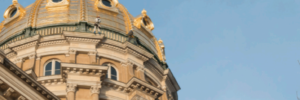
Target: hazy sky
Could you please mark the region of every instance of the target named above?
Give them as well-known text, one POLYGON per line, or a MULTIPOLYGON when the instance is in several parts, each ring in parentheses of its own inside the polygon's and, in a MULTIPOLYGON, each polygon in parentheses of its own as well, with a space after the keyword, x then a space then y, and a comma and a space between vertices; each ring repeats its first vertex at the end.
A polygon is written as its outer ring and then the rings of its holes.
MULTIPOLYGON (((300 91, 300 67, 297 60, 300 60, 300 0, 119 0, 128 10, 132 15, 136 16, 141 13, 142 9, 145 8, 155 25, 155 29, 153 32, 157 38, 161 38, 164 41, 166 48, 167 61, 181 88, 179 92, 179 100, 297 100, 296 91, 300 91)), ((5 9, 10 5, 12 0, 0 0, 0 14, 3 14, 5 9)), ((18 0, 25 7, 36 0, 18 0)), ((2 16, 0 20, 4 20, 2 16)))

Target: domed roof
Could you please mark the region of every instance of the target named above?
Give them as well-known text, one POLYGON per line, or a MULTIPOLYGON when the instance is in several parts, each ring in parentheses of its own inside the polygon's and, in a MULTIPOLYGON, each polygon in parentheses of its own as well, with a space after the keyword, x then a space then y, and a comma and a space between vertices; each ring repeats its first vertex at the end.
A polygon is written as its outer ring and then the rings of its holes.
POLYGON ((116 0, 37 0, 32 4, 24 8, 19 4, 17 0, 13 0, 13 4, 9 6, 6 10, 4 14, 4 20, 0 24, 0 45, 2 50, 5 50, 7 48, 7 44, 24 38, 36 35, 46 36, 56 34, 60 34, 64 31, 81 31, 92 32, 96 17, 100 15, 101 23, 101 33, 104 33, 107 38, 122 42, 126 41, 126 37, 128 32, 133 31, 138 40, 139 44, 150 52, 157 54, 157 57, 163 62, 164 56, 163 49, 158 42, 154 36, 152 32, 154 26, 150 18, 147 14, 146 10, 142 11, 141 15, 134 17, 130 14, 125 7, 116 0))

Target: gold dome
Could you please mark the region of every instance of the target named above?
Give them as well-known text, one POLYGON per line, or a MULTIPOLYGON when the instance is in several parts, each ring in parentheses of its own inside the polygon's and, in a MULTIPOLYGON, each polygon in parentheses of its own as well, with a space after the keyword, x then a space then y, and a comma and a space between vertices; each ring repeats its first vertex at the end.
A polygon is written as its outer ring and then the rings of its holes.
MULTIPOLYGON (((110 7, 102 3, 102 0, 62 0, 59 2, 54 2, 51 0, 37 0, 32 4, 24 8, 19 4, 17 0, 13 0, 13 4, 6 9, 4 16, 5 19, 0 23, 0 45, 2 50, 5 50, 7 47, 7 43, 17 41, 24 38, 36 35, 46 36, 56 34, 60 34, 64 31, 84 31, 91 32, 93 28, 94 21, 97 16, 101 16, 101 26, 104 30, 100 31, 110 38, 123 42, 127 40, 123 37, 131 30, 133 31, 135 36, 139 38, 141 43, 153 52, 156 53, 161 52, 157 47, 157 41, 152 32, 154 25, 148 15, 146 9, 142 10, 141 15, 134 17, 130 14, 125 7, 116 0, 109 0, 111 4, 110 7), (12 17, 9 17, 13 9, 17 9, 16 15, 12 17), (113 36, 116 34, 120 34, 120 36, 113 36)), ((160 58, 165 55, 158 55, 160 58)))

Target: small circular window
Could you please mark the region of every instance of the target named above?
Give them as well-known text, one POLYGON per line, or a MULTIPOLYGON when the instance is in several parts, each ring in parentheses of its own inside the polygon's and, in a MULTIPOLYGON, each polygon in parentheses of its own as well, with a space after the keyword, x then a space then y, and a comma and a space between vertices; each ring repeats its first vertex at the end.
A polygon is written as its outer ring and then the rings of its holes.
POLYGON ((56 3, 63 1, 61 0, 51 0, 56 3))
POLYGON ((16 9, 15 9, 10 13, 10 17, 11 17, 15 16, 18 10, 16 9))
POLYGON ((111 1, 109 0, 102 0, 102 3, 106 6, 111 7, 112 5, 111 6, 111 1))

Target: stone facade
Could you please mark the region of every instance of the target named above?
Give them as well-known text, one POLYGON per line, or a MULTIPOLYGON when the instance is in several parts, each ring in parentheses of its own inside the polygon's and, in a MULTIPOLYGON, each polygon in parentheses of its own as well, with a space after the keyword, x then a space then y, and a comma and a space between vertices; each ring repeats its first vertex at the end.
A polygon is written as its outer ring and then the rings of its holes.
MULTIPOLYGON (((17 0, 13 0, 13 4, 6 11, 6 16, 9 16, 12 9, 18 9, 17 15, 5 19, 0 25, 0 35, 1 49, 4 57, 0 57, 2 62, 4 58, 11 61, 32 79, 42 85, 57 97, 50 98, 58 98, 62 100, 178 100, 177 91, 181 89, 166 62, 164 48, 162 40, 157 41, 152 32, 154 26, 145 10, 136 18, 129 14, 124 6, 118 3, 118 0, 62 0, 56 4, 51 0, 36 0, 36 2, 25 8, 18 4, 17 0), (101 15, 101 35, 95 35, 92 31, 94 18, 98 15, 101 15), (134 33, 133 36, 126 35, 130 30, 134 33), (22 24, 21 26, 13 27, 16 24, 22 24), (135 42, 127 41, 132 38, 135 42), (110 5, 104 4, 109 1, 110 5)), ((11 89, 7 89, 4 95, 9 95, 11 89)), ((0 80, 6 78, 0 74, 0 80)), ((43 100, 41 99, 31 99, 28 97, 29 100, 43 100)))

